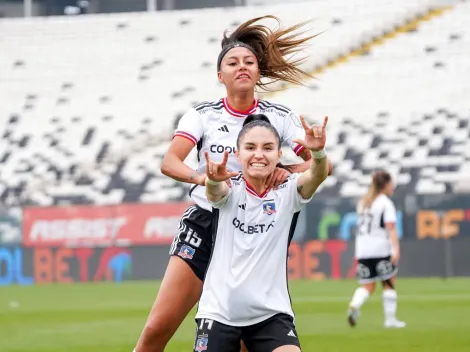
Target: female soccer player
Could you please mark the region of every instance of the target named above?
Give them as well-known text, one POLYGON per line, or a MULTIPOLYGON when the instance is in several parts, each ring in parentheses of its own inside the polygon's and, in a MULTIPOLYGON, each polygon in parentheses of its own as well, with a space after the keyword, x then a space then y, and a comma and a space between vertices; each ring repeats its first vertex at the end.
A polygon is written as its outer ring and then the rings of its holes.
POLYGON ((299 116, 286 107, 255 98, 255 86, 265 87, 267 83, 266 79, 272 81, 280 80, 300 85, 303 78, 309 76, 297 66, 303 61, 298 58, 298 52, 311 37, 302 37, 294 32, 304 24, 274 31, 263 25, 255 23, 263 19, 278 19, 272 16, 267 16, 262 18, 255 18, 241 25, 228 37, 224 35, 222 42, 222 48, 217 61, 218 79, 226 88, 226 97, 213 102, 204 102, 188 111, 181 119, 168 152, 163 160, 161 169, 162 173, 179 181, 194 184, 190 191, 190 195, 196 204, 188 208, 181 219, 179 230, 170 251, 171 257, 157 297, 142 334, 136 347, 136 352, 161 352, 191 309, 200 298, 203 280, 212 250, 212 226, 213 220, 212 207, 205 197, 205 162, 204 153, 208 152, 212 160, 222 160, 223 155, 228 152, 228 166, 234 171, 240 171, 241 167, 235 155, 237 136, 247 115, 254 113, 264 113, 279 133, 282 145, 290 147, 308 163, 276 168, 264 185, 267 189, 280 185, 290 173, 306 171, 310 164, 310 153, 299 144, 294 142, 294 138, 303 136, 303 130, 299 120, 299 116), (194 146, 197 146, 199 166, 196 172, 183 163, 194 146), (297 57, 294 61, 287 60, 286 55, 297 57))
POLYGON ((405 327, 405 323, 398 320, 395 315, 397 308, 397 294, 394 287, 400 253, 399 241, 396 226, 396 212, 394 204, 389 198, 393 193, 394 188, 390 174, 384 171, 379 171, 373 174, 372 183, 367 193, 359 202, 357 207, 358 219, 355 254, 358 261, 357 273, 361 287, 357 288, 349 305, 348 321, 351 326, 356 326, 360 308, 374 291, 377 281, 381 281, 384 287, 383 296, 383 301, 385 317, 385 328, 400 328, 405 327))
POLYGON ((264 114, 248 117, 237 139, 237 155, 242 167, 242 173, 229 171, 227 167, 228 151, 220 163, 211 160, 206 151, 206 195, 213 207, 215 240, 212 255, 204 281, 203 290, 196 315, 197 329, 194 351, 220 352, 239 352, 242 339, 250 352, 300 352, 300 345, 294 322, 294 316, 288 291, 287 268, 288 247, 291 240, 299 212, 311 198, 328 173, 327 160, 324 149, 326 138, 326 116, 322 126, 309 127, 302 117, 301 121, 305 131, 305 139, 295 141, 308 150, 314 160, 305 172, 292 174, 276 189, 266 189, 265 184, 274 172, 281 155, 281 138, 264 114), (230 180, 230 187, 225 181, 230 180))

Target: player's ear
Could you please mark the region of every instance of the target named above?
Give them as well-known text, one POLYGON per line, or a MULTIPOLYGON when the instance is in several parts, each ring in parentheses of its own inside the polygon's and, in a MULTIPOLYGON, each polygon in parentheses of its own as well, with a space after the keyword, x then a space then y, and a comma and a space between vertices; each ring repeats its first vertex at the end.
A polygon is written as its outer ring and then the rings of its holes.
POLYGON ((217 73, 218 79, 218 81, 223 84, 224 84, 224 80, 222 75, 220 71, 217 73))
POLYGON ((283 150, 279 149, 278 153, 279 163, 280 161, 280 160, 282 156, 282 151, 283 150))

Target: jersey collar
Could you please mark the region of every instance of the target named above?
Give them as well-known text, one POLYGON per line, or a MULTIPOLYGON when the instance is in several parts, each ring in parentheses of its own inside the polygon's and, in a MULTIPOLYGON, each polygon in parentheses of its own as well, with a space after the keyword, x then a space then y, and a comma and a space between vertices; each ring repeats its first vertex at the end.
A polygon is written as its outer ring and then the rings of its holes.
POLYGON ((239 111, 233 108, 229 105, 227 97, 226 97, 222 99, 223 105, 227 112, 231 115, 237 117, 243 118, 255 112, 258 106, 258 99, 255 99, 253 105, 248 110, 244 111, 239 111))
POLYGON ((258 194, 252 186, 244 179, 244 180, 246 187, 247 192, 251 194, 256 197, 260 198, 264 198, 267 196, 268 192, 268 190, 263 191, 263 193, 259 194, 258 194))

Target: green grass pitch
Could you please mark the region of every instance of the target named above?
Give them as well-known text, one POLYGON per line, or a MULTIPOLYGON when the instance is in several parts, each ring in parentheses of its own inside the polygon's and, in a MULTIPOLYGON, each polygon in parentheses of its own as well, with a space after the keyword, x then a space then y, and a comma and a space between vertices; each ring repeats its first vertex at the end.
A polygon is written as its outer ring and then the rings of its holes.
MULTIPOLYGON (((345 314, 348 302, 356 286, 355 281, 296 281, 289 284, 297 320, 297 328, 304 351, 354 352, 377 351, 406 352, 410 351, 443 352, 470 351, 470 280, 466 278, 449 280, 433 279, 398 279, 399 305, 398 317, 408 324, 404 330, 387 330, 382 327, 383 321, 380 289, 364 307, 358 326, 352 330, 346 323, 345 314)), ((31 286, 25 287, 0 287, 0 352, 46 352, 131 352, 140 333, 158 288, 158 282, 127 282, 120 284, 102 283, 71 285, 31 286)), ((191 351, 195 327, 193 310, 165 350, 169 352, 191 351)))

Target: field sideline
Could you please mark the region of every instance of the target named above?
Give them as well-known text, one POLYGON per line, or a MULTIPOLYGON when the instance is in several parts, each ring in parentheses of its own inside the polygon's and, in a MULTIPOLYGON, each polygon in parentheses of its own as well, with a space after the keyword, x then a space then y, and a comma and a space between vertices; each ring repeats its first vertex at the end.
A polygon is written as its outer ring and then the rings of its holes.
MULTIPOLYGON (((470 279, 463 278, 450 280, 434 279, 402 279, 398 281, 399 303, 399 317, 409 325, 403 330, 387 330, 383 328, 382 308, 380 291, 366 304, 357 327, 353 329, 346 325, 345 315, 347 304, 356 286, 355 281, 291 281, 291 294, 297 318, 297 326, 304 351, 352 352, 357 351, 406 351, 447 352, 470 351, 470 279)), ((0 288, 0 352, 29 352, 33 351, 50 352, 131 352, 140 333, 158 288, 158 282, 127 282, 122 284, 98 283, 71 285, 30 286, 26 287, 14 286, 0 288)), ((193 312, 174 337, 166 351, 171 352, 191 352, 195 326, 193 312)))

